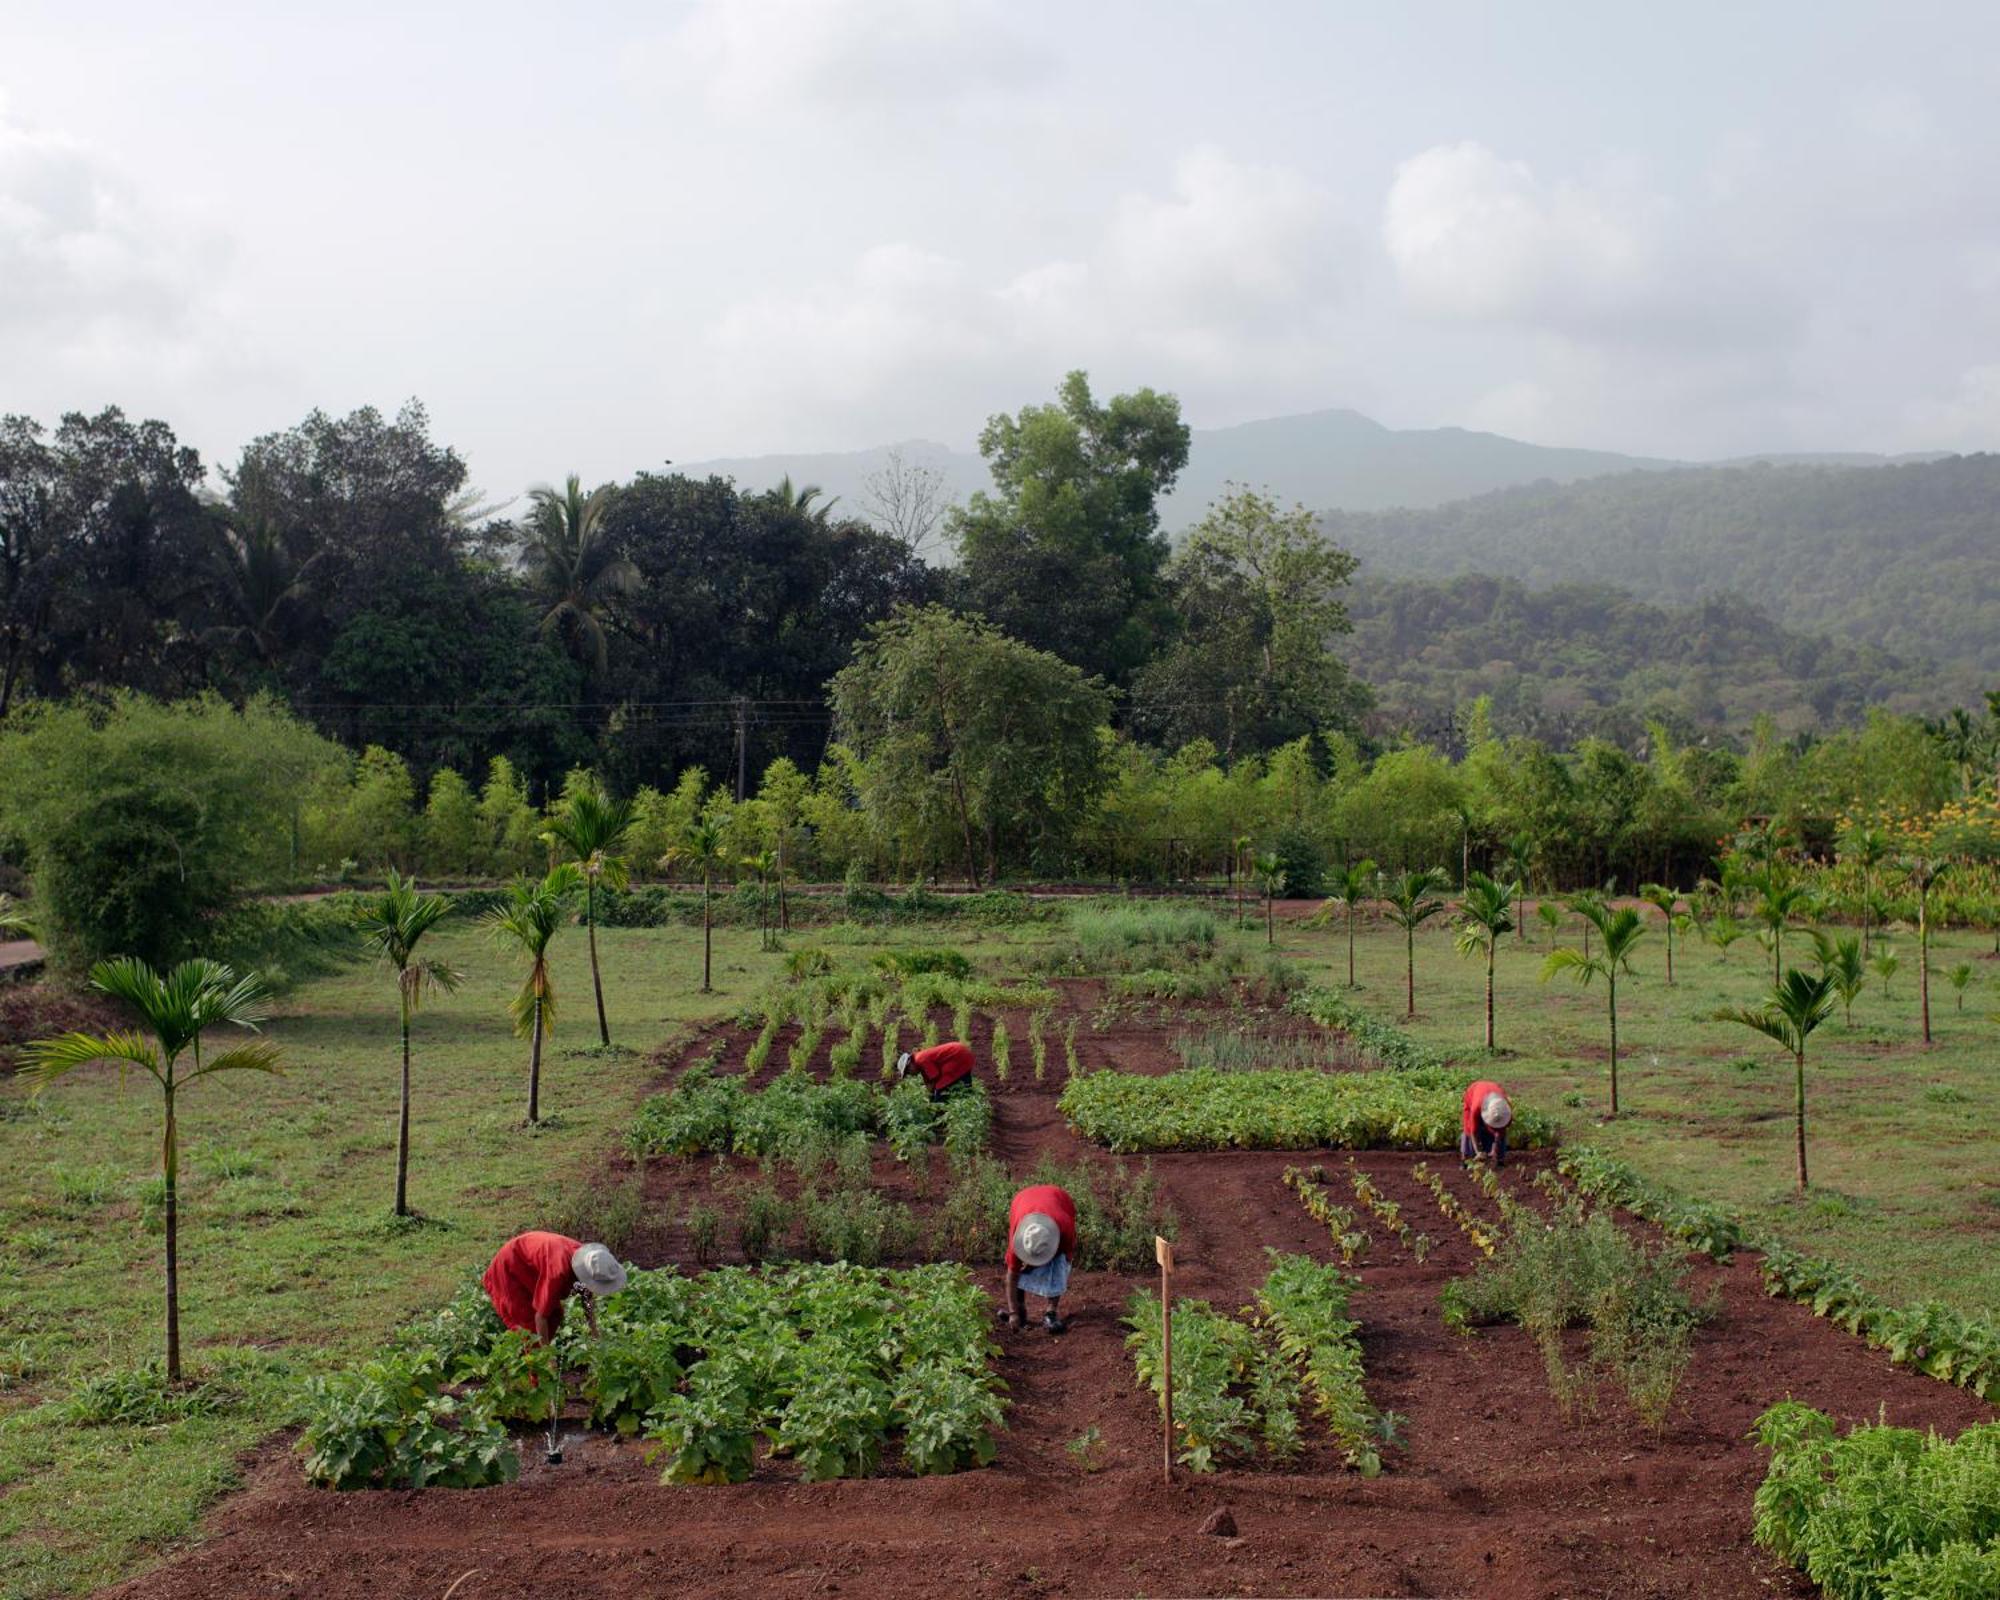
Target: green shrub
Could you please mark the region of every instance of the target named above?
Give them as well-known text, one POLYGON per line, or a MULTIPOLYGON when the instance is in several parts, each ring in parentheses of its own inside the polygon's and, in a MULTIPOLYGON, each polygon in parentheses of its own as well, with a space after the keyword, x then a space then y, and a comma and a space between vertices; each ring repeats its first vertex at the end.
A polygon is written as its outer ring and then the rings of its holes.
POLYGON ((77 1426, 129 1425, 154 1426, 184 1421, 221 1410, 229 1395, 212 1384, 169 1385, 161 1364, 154 1362, 135 1368, 110 1370, 86 1376, 57 1410, 64 1421, 77 1426))
POLYGON ((902 978, 920 974, 938 974, 961 979, 969 977, 973 969, 972 960, 960 950, 942 947, 912 947, 878 952, 872 960, 877 968, 902 978))
POLYGON ((444 1364, 435 1354, 407 1354, 377 1359, 353 1373, 308 1380, 304 1397, 305 1424, 299 1446, 308 1483, 336 1489, 389 1488, 475 1488, 513 1481, 519 1474, 519 1457, 502 1424, 480 1394, 462 1402, 443 1392, 444 1364))
POLYGON ((1192 954, 1205 951, 1214 945, 1216 929, 1213 913, 1204 908, 1156 902, 1137 902, 1117 905, 1089 904, 1071 909, 1069 921, 1082 960, 1088 970, 1129 969, 1139 964, 1132 959, 1135 951, 1147 952, 1146 967, 1159 965, 1152 957, 1169 946, 1192 954))
POLYGON ((1324 848, 1310 831, 1297 825, 1288 825, 1278 831, 1272 842, 1271 853, 1276 857, 1284 884, 1283 892, 1287 897, 1317 899, 1326 893, 1326 858, 1324 848))

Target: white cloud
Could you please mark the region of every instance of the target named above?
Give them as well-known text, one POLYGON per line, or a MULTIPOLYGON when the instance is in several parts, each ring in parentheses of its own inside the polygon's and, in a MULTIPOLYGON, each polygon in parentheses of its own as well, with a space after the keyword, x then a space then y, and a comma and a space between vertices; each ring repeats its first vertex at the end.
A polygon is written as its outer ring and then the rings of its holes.
POLYGON ((856 428, 908 415, 907 394, 925 392, 946 415, 929 429, 953 438, 1012 395, 1041 393, 1069 366, 1099 367, 1163 386, 1211 384, 1249 392, 1323 370, 1333 358, 1326 331, 1356 251, 1352 233, 1335 225, 1325 197, 1292 170, 1239 164, 1205 147, 1183 159, 1166 194, 1128 194, 1111 206, 1100 232, 1077 254, 1001 273, 900 242, 869 249, 844 273, 806 289, 742 300, 721 318, 711 338, 716 383, 727 409, 748 417, 845 415, 856 428))
POLYGON ((744 116, 816 101, 868 106, 891 102, 958 102, 975 93, 1019 89, 1045 76, 1052 58, 1008 9, 990 0, 700 0, 688 18, 663 41, 637 46, 627 65, 645 70, 665 62, 719 109, 744 116))
POLYGON ((2000 448, 2000 362, 1970 366, 1960 373, 1950 393, 1942 399, 1919 403, 1911 408, 1909 417, 1899 432, 1902 447, 1915 450, 1993 451, 2000 448))
POLYGON ((0 104, 0 367, 52 394, 70 384, 95 386, 103 397, 127 398, 154 382, 184 380, 215 368, 228 344, 220 328, 212 291, 228 258, 222 238, 197 224, 150 206, 127 178, 88 146, 63 134, 35 128, 12 119, 0 104))

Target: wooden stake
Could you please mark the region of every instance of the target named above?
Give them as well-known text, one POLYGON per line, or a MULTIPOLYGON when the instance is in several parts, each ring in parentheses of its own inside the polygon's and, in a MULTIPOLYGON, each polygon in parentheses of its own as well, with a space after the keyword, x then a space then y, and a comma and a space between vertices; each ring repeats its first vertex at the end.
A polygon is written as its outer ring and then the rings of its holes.
POLYGON ((1163 1474, 1165 1482, 1170 1485, 1173 1480, 1174 1446, 1170 1279, 1174 1265, 1173 1248, 1168 1240, 1156 1235, 1155 1244, 1156 1259, 1161 1271, 1162 1330, 1163 1334, 1162 1363, 1164 1435, 1163 1444, 1163 1474))

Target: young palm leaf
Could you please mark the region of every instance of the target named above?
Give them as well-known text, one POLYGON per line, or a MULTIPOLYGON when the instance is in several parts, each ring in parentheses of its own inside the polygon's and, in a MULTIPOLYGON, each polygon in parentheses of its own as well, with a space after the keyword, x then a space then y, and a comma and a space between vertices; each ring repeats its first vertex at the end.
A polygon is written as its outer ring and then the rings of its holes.
POLYGON ((1406 936, 1406 1017, 1415 1017, 1414 986, 1414 935, 1417 928, 1432 917, 1446 910, 1446 903, 1434 893, 1449 880, 1441 869, 1424 869, 1415 872, 1405 871, 1382 885, 1381 893, 1389 919, 1404 931, 1406 936))
POLYGON ((447 965, 417 957, 416 949, 423 936, 449 913, 449 904, 441 896, 420 894, 414 882, 403 878, 391 867, 385 891, 367 898, 355 912, 355 926, 364 944, 396 977, 400 1008, 401 1064, 394 1212, 397 1217, 408 1216, 407 1189, 411 1115, 411 1020, 428 994, 456 990, 462 975, 447 965))
POLYGON ((162 1175, 164 1182, 166 1347, 168 1381, 181 1381, 178 1251, 178 1095, 201 1078, 230 1071, 282 1072, 277 1046, 260 1038, 203 1059, 203 1034, 225 1024, 254 1031, 267 1015, 265 988, 256 974, 240 976, 223 963, 204 959, 185 960, 162 974, 140 959, 127 957, 98 963, 91 969, 91 985, 136 1013, 143 1029, 94 1036, 77 1032, 28 1044, 20 1053, 19 1074, 37 1093, 72 1070, 98 1061, 118 1064, 121 1084, 127 1069, 148 1072, 163 1093, 162 1175), (192 1054, 193 1067, 181 1071, 181 1057, 192 1054))
POLYGON ((610 800, 594 786, 585 786, 570 795, 543 835, 544 841, 563 852, 581 871, 585 888, 589 956, 601 1044, 608 1046, 610 1041, 595 934, 595 897, 600 884, 614 891, 623 889, 629 881, 628 862, 618 854, 634 823, 634 806, 632 800, 610 800))
POLYGON ((1787 971, 1782 981, 1773 987, 1761 1008, 1723 1008, 1714 1014, 1717 1020, 1733 1021, 1773 1039, 1793 1054, 1795 1065, 1795 1121, 1796 1177, 1798 1189, 1803 1192, 1808 1183, 1805 1071, 1806 1050, 1809 1037, 1830 1015, 1837 995, 1832 979, 1824 974, 1814 975, 1795 968, 1787 971))
POLYGON ((1885 940, 1868 964, 1883 981, 1885 1001, 1890 997, 1890 980, 1900 968, 1900 959, 1896 954, 1892 945, 1885 940))
POLYGON ((1619 974, 1630 972, 1630 954, 1646 933, 1637 910, 1628 906, 1614 910, 1593 894, 1574 900, 1573 907, 1600 936, 1601 946, 1595 955, 1569 946, 1553 950, 1545 960, 1541 976, 1544 983, 1565 972, 1586 986, 1600 976, 1606 981, 1610 1045, 1611 1116, 1615 1118, 1620 1112, 1617 989, 1619 974))
POLYGON ((1556 935, 1560 928, 1562 919, 1562 911, 1560 905, 1545 900, 1538 903, 1537 916, 1546 931, 1551 949, 1553 949, 1556 935))
POLYGON ((531 1038, 527 1123, 539 1123, 539 1081, 544 1039, 553 1031, 557 1018, 556 997, 548 957, 549 945, 568 916, 568 897, 582 883, 582 871, 572 862, 559 863, 539 881, 523 874, 510 887, 507 900, 488 915, 487 924, 497 942, 528 957, 528 972, 509 1009, 517 1037, 531 1038))
POLYGON ((1946 978, 1956 995, 1956 1010, 1962 1014, 1964 1009, 1965 995, 1974 978, 1974 969, 1971 964, 1962 962, 1955 965, 1947 971, 1946 978))
POLYGON ((1832 936, 1821 930, 1813 930, 1812 935, 1818 963, 1822 972, 1831 982, 1842 1004, 1844 1026, 1851 1027, 1851 1006, 1854 999, 1859 997, 1865 984, 1866 970, 1859 935, 1832 936))
POLYGON ((1462 901, 1456 943, 1461 955, 1483 954, 1485 962, 1485 1045, 1488 1051, 1495 1049, 1495 1011, 1494 996, 1496 947, 1498 938, 1514 926, 1512 908, 1521 886, 1515 881, 1497 882, 1483 873, 1471 873, 1462 901))

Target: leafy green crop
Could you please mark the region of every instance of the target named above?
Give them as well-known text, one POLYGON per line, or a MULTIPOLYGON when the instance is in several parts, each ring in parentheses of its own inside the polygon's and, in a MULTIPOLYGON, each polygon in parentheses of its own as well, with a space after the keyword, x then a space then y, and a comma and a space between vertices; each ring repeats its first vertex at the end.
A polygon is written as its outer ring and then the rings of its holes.
POLYGON ((560 1392, 560 1374, 554 1351, 528 1330, 508 1330, 500 1334, 483 1353, 462 1357, 453 1375, 457 1383, 475 1388, 489 1411, 500 1420, 520 1422, 546 1421, 551 1411, 551 1396, 560 1392))
POLYGON ((304 1394, 306 1425, 299 1445, 308 1482, 329 1488, 475 1488, 512 1481, 519 1473, 519 1457, 509 1436, 481 1394, 462 1402, 443 1392, 444 1363, 433 1353, 415 1352, 371 1362, 354 1373, 310 1380, 304 1394))

